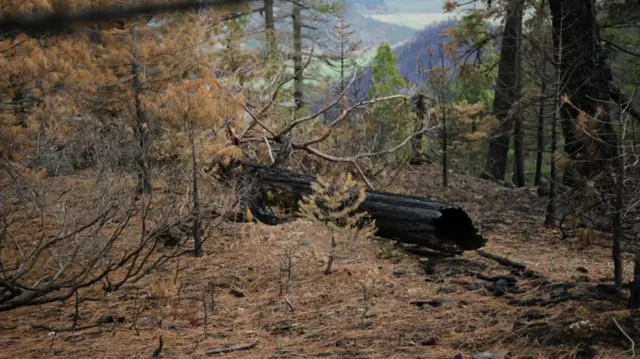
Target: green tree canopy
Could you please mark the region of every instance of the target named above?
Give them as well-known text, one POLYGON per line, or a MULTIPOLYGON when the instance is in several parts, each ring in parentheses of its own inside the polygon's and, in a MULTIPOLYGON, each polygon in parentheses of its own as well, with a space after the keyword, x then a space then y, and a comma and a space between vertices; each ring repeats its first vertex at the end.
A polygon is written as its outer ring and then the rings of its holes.
POLYGON ((369 90, 369 97, 380 96, 386 96, 393 95, 406 86, 404 79, 398 73, 396 65, 396 58, 389 44, 384 41, 378 48, 372 64, 372 77, 373 83, 369 90))

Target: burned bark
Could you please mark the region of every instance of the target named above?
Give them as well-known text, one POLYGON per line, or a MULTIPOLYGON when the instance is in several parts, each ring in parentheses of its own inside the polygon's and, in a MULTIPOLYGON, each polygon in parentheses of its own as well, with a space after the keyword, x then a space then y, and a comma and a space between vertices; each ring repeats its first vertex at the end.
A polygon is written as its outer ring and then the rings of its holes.
POLYGON ((485 173, 484 177, 499 180, 504 180, 506 172, 507 160, 511 132, 513 126, 512 119, 509 113, 513 103, 518 101, 520 95, 519 64, 521 35, 524 1, 518 0, 511 2, 507 10, 506 18, 503 36, 494 103, 494 112, 500 123, 490 142, 485 173))
POLYGON ((293 21, 293 39, 294 87, 294 96, 295 106, 298 110, 302 108, 304 104, 303 93, 303 71, 304 69, 302 61, 302 28, 301 5, 295 2, 293 5, 292 17, 293 21))
MULTIPOLYGON (((378 191, 366 191, 365 201, 356 209, 355 213, 366 212, 376 223, 378 236, 404 243, 415 244, 441 251, 473 250, 484 246, 486 239, 478 233, 467 213, 462 209, 454 205, 433 201, 426 198, 378 191)), ((302 197, 311 193, 314 178, 283 169, 243 163, 236 167, 243 180, 234 182, 245 183, 241 187, 244 192, 240 195, 249 205, 252 211, 257 210, 260 215, 254 214, 259 221, 269 224, 277 224, 279 220, 268 213, 273 213, 267 202, 267 191, 272 191, 279 204, 293 208, 302 197)))
POLYGON ((549 4, 552 16, 553 34, 553 43, 557 53, 562 53, 562 59, 559 63, 560 71, 564 75, 561 87, 570 102, 563 101, 560 110, 561 127, 565 140, 564 148, 571 160, 575 160, 576 165, 570 171, 566 171, 564 181, 568 185, 576 184, 577 175, 587 179, 593 179, 614 163, 618 150, 616 136, 607 104, 610 98, 610 90, 609 81, 611 74, 602 49, 599 43, 600 32, 596 17, 596 9, 593 1, 573 0, 551 0, 549 4), (579 128, 585 124, 579 124, 580 110, 586 114, 587 128, 594 132, 581 137, 579 128))
POLYGON ((630 287, 630 292, 631 290, 630 296, 628 300, 628 308, 633 310, 640 309, 640 257, 636 253, 636 257, 634 261, 634 278, 632 282, 631 280, 630 287))

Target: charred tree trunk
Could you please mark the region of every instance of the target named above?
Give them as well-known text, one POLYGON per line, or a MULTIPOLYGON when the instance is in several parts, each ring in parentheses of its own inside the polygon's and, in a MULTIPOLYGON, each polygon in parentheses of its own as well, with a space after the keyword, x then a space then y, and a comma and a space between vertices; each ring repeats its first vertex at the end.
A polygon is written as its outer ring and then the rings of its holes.
POLYGON ((302 51, 302 29, 301 6, 298 2, 294 2, 292 15, 293 23, 293 47, 294 79, 294 98, 296 109, 302 108, 303 104, 303 74, 302 51))
POLYGON ((514 118, 514 178, 514 184, 519 187, 524 187, 525 185, 524 153, 524 133, 522 121, 522 117, 518 114, 514 118))
MULTIPOLYGON (((378 236, 443 251, 473 250, 484 246, 486 239, 479 235, 467 213, 457 206, 433 201, 426 198, 367 190, 365 199, 355 212, 367 212, 376 222, 378 236)), ((277 218, 261 215, 272 211, 267 204, 267 191, 271 191, 278 202, 293 208, 303 196, 311 193, 314 178, 283 169, 243 163, 237 168, 244 184, 240 187, 247 191, 238 197, 246 198, 252 211, 257 209, 260 215, 255 217, 263 223, 278 224, 277 218)))
POLYGON ((152 193, 152 188, 149 161, 150 139, 149 125, 144 110, 142 109, 141 98, 142 87, 141 80, 141 72, 139 64, 135 63, 132 66, 135 115, 135 133, 138 140, 139 149, 136 155, 136 162, 138 169, 138 192, 146 195, 152 193))
POLYGON ((628 303, 628 309, 636 310, 640 308, 640 253, 636 253, 636 256, 634 262, 634 277, 631 283, 630 282, 630 287, 631 291, 628 303))
POLYGON ((611 165, 617 156, 617 141, 607 103, 610 98, 609 81, 611 74, 599 42, 599 27, 597 21, 594 0, 551 0, 549 3, 552 16, 553 34, 553 41, 556 51, 561 47, 563 58, 559 64, 563 79, 561 86, 570 103, 562 103, 560 110, 560 119, 565 142, 564 148, 571 160, 577 160, 571 171, 566 171, 564 183, 574 187, 578 176, 588 179, 593 179, 611 165), (586 113, 587 127, 594 131, 588 136, 580 136, 576 130, 579 126, 580 110, 586 113))
POLYGON ((572 163, 565 172, 563 182, 574 189, 582 188, 581 184, 590 181, 599 191, 604 208, 616 206, 616 214, 611 218, 614 231, 618 232, 612 250, 617 286, 621 285, 622 263, 620 257, 619 232, 621 226, 619 215, 622 192, 613 190, 623 185, 616 176, 623 163, 619 153, 618 140, 608 106, 611 95, 610 81, 611 73, 600 43, 600 31, 596 16, 595 0, 551 0, 549 3, 552 16, 553 40, 555 49, 562 48, 563 60, 559 64, 563 77, 562 88, 567 99, 560 105, 560 115, 566 150, 572 163))
POLYGON ((540 101, 538 111, 537 136, 536 171, 535 169, 534 186, 540 186, 542 178, 542 170, 544 147, 544 136, 545 102, 544 97, 546 93, 546 88, 547 84, 546 79, 546 61, 542 60, 541 80, 540 101))
POLYGON ((513 0, 508 6, 503 36, 494 103, 494 111, 500 125, 494 132, 490 142, 485 173, 485 177, 497 180, 504 180, 506 172, 507 160, 511 133, 513 125, 509 113, 513 103, 519 100, 519 82, 520 49, 524 0, 513 0))
MULTIPOLYGON (((416 115, 416 123, 414 127, 414 132, 418 132, 422 130, 422 128, 424 125, 425 115, 427 111, 425 100, 425 96, 421 94, 417 94, 412 100, 413 108, 416 115)), ((410 160, 410 164, 414 165, 418 165, 422 164, 423 160, 422 145, 422 140, 423 138, 422 131, 419 135, 415 136, 411 139, 412 156, 410 160)))
POLYGON ((264 0, 265 29, 265 34, 267 45, 268 57, 270 61, 277 52, 277 43, 275 31, 274 8, 274 0, 264 0))
POLYGON ((196 257, 201 257, 203 253, 201 231, 201 209, 199 196, 198 177, 198 173, 196 153, 196 146, 195 141, 194 126, 192 122, 188 123, 189 138, 191 146, 192 174, 193 198, 193 234, 195 249, 194 253, 196 257))

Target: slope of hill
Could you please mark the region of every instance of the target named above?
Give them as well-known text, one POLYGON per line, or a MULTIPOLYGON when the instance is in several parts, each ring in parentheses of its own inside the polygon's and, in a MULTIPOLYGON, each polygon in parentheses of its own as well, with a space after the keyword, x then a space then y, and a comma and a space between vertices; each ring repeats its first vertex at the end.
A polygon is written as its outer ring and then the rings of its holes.
MULTIPOLYGON (((420 73, 420 69, 427 69, 431 67, 431 63, 435 63, 438 56, 436 52, 433 59, 429 59, 426 49, 430 46, 446 40, 440 36, 443 29, 455 26, 457 20, 451 20, 435 23, 418 32, 411 40, 394 47, 394 53, 397 59, 396 65, 398 69, 399 74, 411 83, 418 84, 424 82, 420 73)), ((350 100, 357 101, 365 99, 371 82, 371 69, 367 66, 361 68, 357 79, 348 94, 350 100)), ((370 59, 374 56, 376 50, 372 50, 369 54, 370 59)), ((445 65, 452 65, 449 62, 445 65)), ((333 92, 337 94, 338 90, 333 92)))
POLYGON ((438 43, 448 41, 441 36, 444 29, 454 27, 458 22, 454 19, 447 20, 433 23, 417 33, 412 40, 398 47, 394 51, 397 61, 398 72, 408 80, 414 83, 418 83, 421 81, 420 68, 430 69, 436 61, 440 66, 437 53, 430 59, 427 53, 427 48, 438 43))
POLYGON ((415 35, 416 31, 409 27, 380 21, 363 15, 355 9, 350 9, 347 14, 346 21, 351 25, 351 29, 355 31, 355 40, 360 41, 363 48, 375 47, 384 41, 390 44, 396 44, 407 40, 411 38, 415 35))
MULTIPOLYGON (((26 307, 3 313, 0 358, 79 358, 83 357, 136 358, 160 357, 169 358, 196 358, 223 352, 225 358, 426 358, 479 357, 479 352, 508 353, 510 358, 627 358, 625 338, 610 319, 616 317, 632 339, 640 336, 635 317, 621 312, 626 303, 608 291, 607 283, 597 283, 610 273, 610 249, 595 245, 577 252, 571 240, 558 241, 559 233, 542 226, 545 202, 516 189, 496 188, 495 184, 453 173, 448 190, 438 186, 440 166, 425 166, 398 174, 402 182, 392 191, 432 196, 464 207, 489 239, 484 251, 519 262, 501 263, 473 252, 451 258, 413 254, 392 248, 379 240, 351 239, 343 232, 337 232, 338 247, 331 249, 329 228, 306 219, 275 226, 223 222, 208 229, 204 256, 170 259, 136 283, 124 286, 119 292, 105 294, 100 285, 84 289, 77 298, 35 307, 26 307), (323 275, 328 255, 336 253, 332 274, 323 275), (590 350, 594 355, 580 354, 590 350)), ((86 185, 81 173, 63 179, 67 183, 81 183, 85 189, 101 184, 86 185)), ((624 253, 625 277, 632 278, 632 254, 624 253)), ((133 241, 140 237, 136 225, 126 227, 122 233, 133 241)), ((55 179, 44 178, 54 195, 65 190, 55 179)), ((168 248, 159 248, 152 259, 171 253, 168 248)), ((153 198, 161 198, 162 190, 158 190, 153 198)), ((138 215, 135 224, 145 219, 138 215)))

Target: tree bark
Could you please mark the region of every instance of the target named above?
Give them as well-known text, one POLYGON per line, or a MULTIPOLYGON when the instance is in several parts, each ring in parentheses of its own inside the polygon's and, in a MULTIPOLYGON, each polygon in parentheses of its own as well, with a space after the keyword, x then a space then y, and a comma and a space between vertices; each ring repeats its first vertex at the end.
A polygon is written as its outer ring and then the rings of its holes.
POLYGON ((193 234, 195 249, 194 253, 196 257, 201 257, 203 253, 201 231, 201 213, 198 182, 198 174, 195 139, 194 128, 193 123, 189 122, 188 124, 189 138, 191 146, 192 174, 193 198, 193 212, 194 216, 193 221, 193 234))
POLYGON ((614 229, 614 241, 612 251, 617 287, 621 285, 622 265, 620 254, 620 233, 622 225, 619 213, 622 209, 622 175, 619 169, 623 167, 623 160, 619 153, 618 140, 609 111, 608 101, 611 97, 611 72, 600 43, 600 29, 597 21, 595 0, 550 0, 550 7, 552 18, 554 48, 562 51, 563 61, 558 64, 563 76, 562 88, 568 101, 563 101, 559 109, 565 144, 564 148, 572 161, 570 166, 565 172, 563 180, 565 184, 574 188, 581 188, 583 183, 592 182, 601 195, 604 208, 615 205, 616 213, 611 218, 614 229))
POLYGON ((519 82, 520 49, 524 0, 513 0, 508 6, 502 41, 500 61, 498 67, 498 74, 494 102, 494 111, 500 125, 494 132, 490 142, 485 173, 485 177, 497 180, 504 180, 506 172, 508 150, 509 150, 510 135, 513 125, 509 113, 513 103, 519 100, 519 82))
POLYGON ((552 16, 553 40, 556 51, 561 50, 563 55, 560 70, 563 75, 561 86, 571 104, 563 103, 560 108, 560 117, 562 130, 565 140, 564 148, 571 160, 575 160, 571 170, 565 172, 564 184, 575 186, 577 178, 592 179, 599 175, 606 168, 614 168, 618 150, 617 141, 607 103, 610 98, 609 81, 611 74, 599 42, 599 27, 597 21, 594 0, 550 0, 549 4, 552 16), (586 112, 587 124, 595 132, 585 136, 576 135, 579 124, 580 110, 586 112))
MULTIPOLYGON (((417 94, 412 100, 413 109, 416 115, 416 123, 414 127, 414 132, 418 132, 422 130, 422 128, 424 125, 425 115, 427 111, 425 100, 425 96, 421 94, 417 94)), ((415 136, 411 139, 411 145, 412 151, 411 158, 409 162, 413 165, 418 165, 422 164, 423 159, 422 146, 423 135, 421 131, 419 135, 415 136)))
POLYGON ((514 119, 514 150, 515 154, 514 159, 514 184, 519 187, 525 187, 525 175, 524 152, 524 134, 522 121, 522 117, 518 114, 514 119))
POLYGON ((294 98, 296 109, 302 108, 303 104, 303 75, 302 52, 302 30, 301 7, 300 3, 294 2, 292 15, 293 23, 293 43, 294 83, 294 98))
POLYGON ((541 88, 540 95, 541 97, 539 105, 538 113, 537 136, 536 171, 535 169, 534 186, 540 186, 542 177, 542 170, 544 147, 544 120, 545 102, 544 97, 546 93, 546 88, 547 84, 546 79, 546 62, 547 61, 543 60, 541 74, 542 74, 541 81, 541 88))
POLYGON ((264 0, 265 29, 265 33, 267 45, 268 58, 272 60, 272 56, 277 53, 277 42, 275 34, 274 6, 274 0, 264 0))
MULTIPOLYGON (((406 243, 415 244, 437 250, 449 252, 461 250, 472 250, 484 246, 486 239, 479 235, 470 218, 464 210, 454 205, 437 202, 421 197, 374 191, 366 191, 365 201, 356 209, 356 213, 367 212, 376 222, 378 236, 406 243)), ((270 210, 259 209, 259 207, 267 207, 266 192, 271 191, 277 202, 289 207, 294 207, 303 196, 311 193, 314 178, 279 168, 272 168, 259 165, 242 163, 236 167, 243 179, 239 182, 231 177, 230 182, 251 184, 247 193, 255 193, 258 200, 247 200, 261 213, 266 213, 270 210)), ((277 219, 257 217, 262 223, 277 224, 277 219)))
POLYGON ((138 169, 138 191, 142 194, 151 194, 152 190, 149 161, 150 143, 150 138, 149 125, 144 110, 142 109, 141 98, 142 86, 140 78, 142 74, 138 63, 133 63, 132 68, 134 97, 135 115, 136 126, 135 127, 135 133, 137 137, 139 149, 136 155, 136 161, 138 169))

